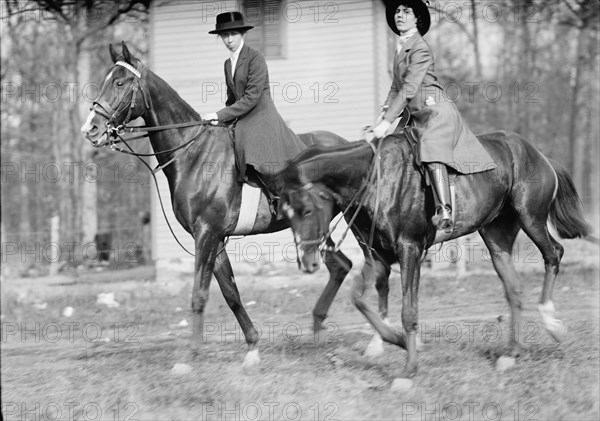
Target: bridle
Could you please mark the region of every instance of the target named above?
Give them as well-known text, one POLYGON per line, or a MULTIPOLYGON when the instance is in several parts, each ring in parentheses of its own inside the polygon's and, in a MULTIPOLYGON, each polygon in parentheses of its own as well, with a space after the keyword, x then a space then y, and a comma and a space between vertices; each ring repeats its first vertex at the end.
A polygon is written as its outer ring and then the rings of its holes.
POLYGON ((110 136, 115 137, 123 135, 127 124, 131 121, 131 117, 136 104, 137 92, 141 93, 145 108, 141 114, 147 111, 150 107, 148 102, 147 95, 140 85, 141 77, 141 72, 132 65, 124 61, 117 61, 114 66, 120 66, 130 71, 135 76, 132 82, 128 87, 118 104, 114 107, 102 98, 98 98, 92 105, 90 109, 103 117, 107 119, 105 125, 110 136), (127 109, 127 114, 123 122, 115 127, 115 121, 127 109), (131 99, 129 104, 126 103, 127 96, 131 90, 131 99))
MULTIPOLYGON (((331 231, 330 229, 317 239, 297 241, 294 234, 294 239, 296 250, 296 255, 299 264, 299 257, 302 253, 302 247, 314 245, 318 245, 318 251, 321 252, 327 249, 326 241, 331 231)), ((333 198, 323 191, 317 191, 313 183, 309 182, 300 187, 299 189, 307 193, 316 209, 320 210, 324 207, 316 200, 316 196, 320 196, 326 200, 330 200, 333 198)), ((323 220, 326 218, 318 218, 318 232, 324 231, 323 228, 323 220)), ((294 192, 297 193, 298 189, 294 192)))
MULTIPOLYGON (((367 144, 372 148, 374 155, 368 176, 364 178, 358 190, 347 205, 337 221, 331 227, 326 230, 322 227, 322 218, 318 218, 318 232, 324 232, 319 238, 297 241, 295 235, 294 238, 298 257, 302 247, 318 244, 318 248, 319 252, 326 251, 337 252, 355 221, 365 203, 366 188, 376 180, 377 188, 374 216, 376 215, 379 205, 380 193, 380 156, 378 152, 380 141, 377 148, 371 143, 367 144), (355 204, 357 205, 355 210, 344 231, 338 243, 332 247, 327 245, 326 243, 341 221, 355 204)), ((324 208, 316 201, 316 195, 328 200, 335 200, 338 207, 341 203, 341 200, 337 199, 335 193, 331 196, 322 191, 315 192, 316 188, 312 182, 308 182, 299 188, 306 191, 317 209, 324 208)), ((372 223, 369 241, 367 242, 359 232, 358 234, 361 238, 357 239, 370 250, 373 251, 372 245, 374 236, 375 220, 372 223)))

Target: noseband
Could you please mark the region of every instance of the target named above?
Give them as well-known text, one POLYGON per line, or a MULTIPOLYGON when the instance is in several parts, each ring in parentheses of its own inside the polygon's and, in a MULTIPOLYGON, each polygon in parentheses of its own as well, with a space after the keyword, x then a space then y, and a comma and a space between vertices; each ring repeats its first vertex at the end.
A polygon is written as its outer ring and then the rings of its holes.
MULTIPOLYGON (((301 249, 305 246, 318 245, 319 252, 325 250, 326 246, 326 241, 330 234, 331 234, 330 230, 324 230, 324 232, 318 239, 297 241, 295 235, 294 238, 297 254, 297 259, 299 259, 301 249)), ((325 199, 330 199, 332 198, 322 191, 316 192, 313 183, 309 182, 301 187, 301 189, 306 191, 309 196, 310 196, 313 203, 318 210, 323 209, 323 206, 319 204, 316 198, 317 195, 325 199)), ((322 223, 321 218, 318 218, 318 227, 319 233, 322 229, 322 223)))
POLYGON ((137 92, 140 91, 146 108, 144 112, 150 108, 144 90, 140 87, 141 72, 132 65, 123 61, 117 61, 114 65, 123 67, 131 72, 135 77, 120 101, 115 108, 102 98, 94 101, 90 109, 107 119, 106 125, 108 133, 112 136, 123 135, 126 124, 129 123, 132 114, 135 107, 137 92), (128 112, 123 122, 115 127, 115 121, 128 107, 128 112), (129 104, 125 103, 126 98, 131 90, 131 99, 129 104))

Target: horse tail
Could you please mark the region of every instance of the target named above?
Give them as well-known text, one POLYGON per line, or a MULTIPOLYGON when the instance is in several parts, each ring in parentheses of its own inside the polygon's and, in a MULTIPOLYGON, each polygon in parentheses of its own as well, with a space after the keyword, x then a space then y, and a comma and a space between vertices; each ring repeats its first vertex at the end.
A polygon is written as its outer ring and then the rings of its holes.
POLYGON ((574 185, 572 179, 566 169, 555 162, 550 160, 552 166, 556 174, 558 183, 556 195, 550 206, 549 215, 549 219, 556 229, 560 237, 565 239, 582 238, 591 238, 592 227, 586 221, 583 215, 583 205, 574 185))

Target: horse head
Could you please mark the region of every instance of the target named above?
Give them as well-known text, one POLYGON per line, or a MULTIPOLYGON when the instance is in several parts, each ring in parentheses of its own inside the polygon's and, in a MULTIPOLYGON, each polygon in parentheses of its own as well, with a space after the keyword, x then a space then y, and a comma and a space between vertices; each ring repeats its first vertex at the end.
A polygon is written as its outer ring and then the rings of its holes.
POLYGON ((143 79, 144 71, 141 61, 131 55, 125 43, 123 42, 120 56, 110 44, 109 46, 110 54, 114 64, 107 72, 101 87, 99 96, 92 104, 91 111, 86 121, 81 128, 82 133, 95 147, 105 146, 111 142, 111 136, 116 136, 122 134, 124 126, 130 121, 144 115, 149 108, 147 90, 143 79))
POLYGON ((323 184, 318 182, 293 182, 287 180, 282 183, 280 191, 280 203, 279 210, 290 222, 294 237, 299 268, 305 272, 312 273, 320 268, 322 257, 321 253, 324 249, 329 235, 329 224, 332 218, 336 202, 334 193, 323 184))

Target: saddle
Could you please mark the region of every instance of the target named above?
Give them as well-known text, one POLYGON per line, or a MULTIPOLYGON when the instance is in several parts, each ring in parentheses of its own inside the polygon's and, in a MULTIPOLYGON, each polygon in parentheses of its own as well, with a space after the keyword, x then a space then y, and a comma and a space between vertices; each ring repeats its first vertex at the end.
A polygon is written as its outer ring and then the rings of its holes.
POLYGON ((427 186, 431 185, 429 175, 422 163, 421 156, 419 138, 419 129, 412 124, 413 120, 409 110, 406 107, 400 117, 400 120, 393 134, 403 134, 411 149, 414 164, 417 166, 427 186))

